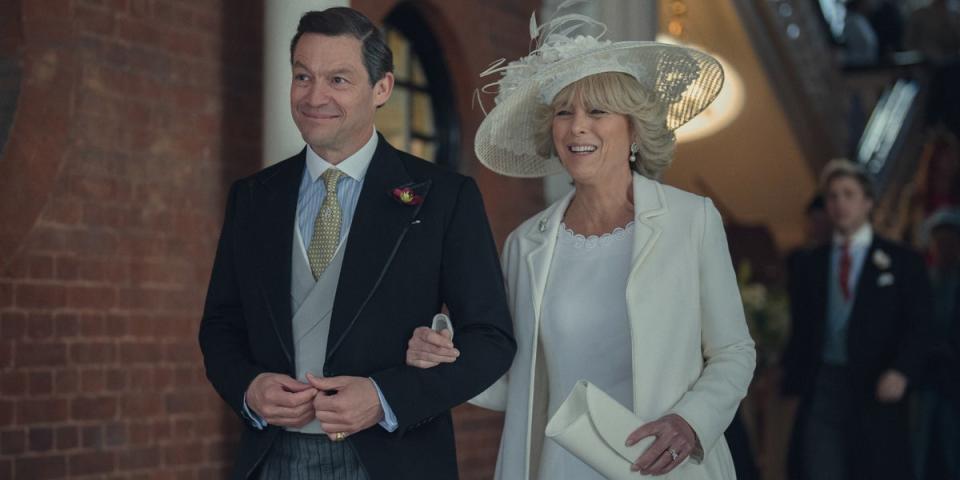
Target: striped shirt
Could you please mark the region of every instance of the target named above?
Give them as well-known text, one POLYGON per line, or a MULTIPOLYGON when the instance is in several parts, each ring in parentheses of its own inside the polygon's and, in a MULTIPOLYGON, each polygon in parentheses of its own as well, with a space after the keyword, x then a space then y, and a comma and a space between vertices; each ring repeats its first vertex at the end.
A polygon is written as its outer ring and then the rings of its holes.
POLYGON ((308 146, 306 150, 306 165, 299 189, 297 209, 297 222, 304 245, 304 251, 308 250, 313 235, 316 217, 326 196, 326 186, 320 177, 327 169, 335 167, 345 174, 337 181, 337 195, 342 211, 340 241, 341 245, 349 231, 366 172, 378 145, 378 137, 375 129, 371 137, 365 145, 337 165, 333 165, 322 158, 308 146))

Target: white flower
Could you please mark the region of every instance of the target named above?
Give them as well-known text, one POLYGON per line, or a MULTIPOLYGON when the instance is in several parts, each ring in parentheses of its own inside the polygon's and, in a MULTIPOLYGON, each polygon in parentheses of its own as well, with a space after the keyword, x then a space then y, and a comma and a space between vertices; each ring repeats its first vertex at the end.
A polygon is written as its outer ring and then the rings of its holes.
POLYGON ((883 250, 878 249, 874 251, 872 259, 876 267, 882 270, 888 269, 891 265, 891 260, 888 254, 886 254, 883 250))
POLYGON ((767 294, 766 286, 758 283, 753 283, 743 287, 741 294, 743 302, 748 308, 759 310, 765 307, 767 294))

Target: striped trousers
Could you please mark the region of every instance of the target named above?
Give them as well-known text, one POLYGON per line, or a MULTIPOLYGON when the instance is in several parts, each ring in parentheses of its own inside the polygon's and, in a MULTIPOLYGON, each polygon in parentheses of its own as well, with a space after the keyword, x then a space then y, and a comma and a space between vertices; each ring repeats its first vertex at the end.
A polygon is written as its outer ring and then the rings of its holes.
POLYGON ((305 434, 283 431, 269 451, 260 471, 259 480, 368 480, 367 474, 350 444, 346 442, 332 442, 324 434, 305 434))

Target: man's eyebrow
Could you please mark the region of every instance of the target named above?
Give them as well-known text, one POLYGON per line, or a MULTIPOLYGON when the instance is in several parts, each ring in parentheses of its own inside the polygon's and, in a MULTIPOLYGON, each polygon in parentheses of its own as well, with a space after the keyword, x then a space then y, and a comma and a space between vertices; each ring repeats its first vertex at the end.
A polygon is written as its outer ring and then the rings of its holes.
MULTIPOLYGON (((321 73, 328 76, 333 75, 349 74, 353 74, 357 71, 353 68, 349 67, 341 67, 326 71, 321 73)), ((293 68, 300 68, 308 71, 312 71, 307 66, 300 61, 296 60, 293 64, 293 68)))
POLYGON ((353 68, 349 67, 338 67, 340 68, 335 68, 326 72, 325 73, 329 76, 336 75, 349 74, 353 74, 357 71, 353 68))

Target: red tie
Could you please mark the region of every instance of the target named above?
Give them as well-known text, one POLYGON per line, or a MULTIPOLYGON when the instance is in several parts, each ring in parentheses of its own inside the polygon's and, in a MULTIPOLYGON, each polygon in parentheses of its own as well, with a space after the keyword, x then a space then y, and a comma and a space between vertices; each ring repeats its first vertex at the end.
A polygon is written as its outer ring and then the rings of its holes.
POLYGON ((841 291, 845 300, 849 301, 851 294, 849 284, 849 279, 851 264, 851 258, 849 250, 849 242, 843 242, 839 264, 839 278, 841 291))

